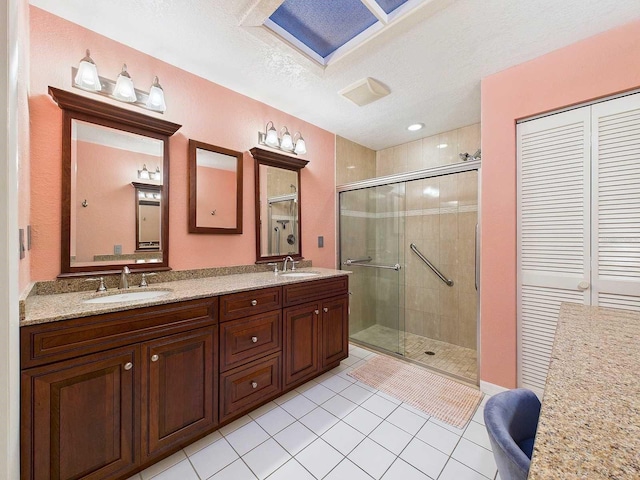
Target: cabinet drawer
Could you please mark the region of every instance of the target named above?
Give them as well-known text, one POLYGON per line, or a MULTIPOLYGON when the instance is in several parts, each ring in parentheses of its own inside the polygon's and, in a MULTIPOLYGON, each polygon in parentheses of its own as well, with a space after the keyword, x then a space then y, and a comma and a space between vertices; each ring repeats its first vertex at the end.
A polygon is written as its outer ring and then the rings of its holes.
POLYGON ((242 367, 224 373, 220 375, 221 391, 221 402, 220 422, 250 408, 281 392, 280 364, 281 354, 277 353, 242 367))
POLYGON ((200 327, 215 324, 218 299, 214 297, 141 308, 25 327, 20 328, 21 344, 21 367, 25 368, 106 350, 200 327))
POLYGON ((282 303, 281 298, 281 287, 268 288, 226 295, 220 297, 220 321, 227 321, 261 313, 281 308, 282 303))
POLYGON ((348 293, 348 275, 322 280, 303 282, 284 286, 284 291, 283 295, 285 307, 317 300, 319 299, 342 295, 348 293))
POLYGON ((281 335, 282 315, 280 310, 221 324, 220 337, 221 371, 225 371, 256 359, 262 356, 280 351, 281 347, 281 335))

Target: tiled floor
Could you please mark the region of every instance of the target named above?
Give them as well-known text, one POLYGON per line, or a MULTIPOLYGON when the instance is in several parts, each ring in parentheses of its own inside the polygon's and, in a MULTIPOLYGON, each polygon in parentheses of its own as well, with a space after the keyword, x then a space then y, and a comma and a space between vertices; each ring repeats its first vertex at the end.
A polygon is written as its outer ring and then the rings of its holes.
POLYGON ((352 344, 349 358, 335 369, 239 419, 135 476, 131 480, 252 480, 259 479, 280 480, 311 480, 316 479, 339 480, 483 480, 496 478, 497 471, 482 419, 484 400, 472 419, 465 428, 459 429, 443 423, 401 402, 352 379, 346 373, 375 354, 352 344))
POLYGON ((475 384, 477 380, 477 355, 475 350, 432 339, 407 332, 400 332, 391 328, 376 324, 352 335, 352 339, 380 347, 391 352, 397 353, 404 347, 403 355, 407 358, 439 370, 465 379, 475 384), (432 352, 436 355, 427 355, 426 351, 432 352))

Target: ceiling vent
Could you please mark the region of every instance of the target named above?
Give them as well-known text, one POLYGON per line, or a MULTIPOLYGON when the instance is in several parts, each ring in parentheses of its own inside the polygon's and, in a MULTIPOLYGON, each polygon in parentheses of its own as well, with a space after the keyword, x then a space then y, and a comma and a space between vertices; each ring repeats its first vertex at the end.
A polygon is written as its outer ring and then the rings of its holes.
POLYGON ((387 87, 370 77, 360 80, 340 91, 338 93, 359 106, 364 106, 388 95, 390 91, 387 87))

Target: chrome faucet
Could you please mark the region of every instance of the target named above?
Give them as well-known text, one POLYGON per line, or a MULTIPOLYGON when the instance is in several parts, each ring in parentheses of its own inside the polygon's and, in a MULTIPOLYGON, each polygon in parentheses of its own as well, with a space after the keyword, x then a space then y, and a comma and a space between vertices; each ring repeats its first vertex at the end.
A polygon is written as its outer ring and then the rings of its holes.
POLYGON ((128 277, 130 273, 130 269, 126 266, 124 266, 121 273, 120 278, 120 279, 119 289, 127 289, 129 288, 129 284, 128 277))
POLYGON ((286 272, 287 270, 287 262, 290 260, 292 263, 293 265, 294 261, 293 258, 291 256, 287 256, 284 260, 283 265, 283 272, 286 272))

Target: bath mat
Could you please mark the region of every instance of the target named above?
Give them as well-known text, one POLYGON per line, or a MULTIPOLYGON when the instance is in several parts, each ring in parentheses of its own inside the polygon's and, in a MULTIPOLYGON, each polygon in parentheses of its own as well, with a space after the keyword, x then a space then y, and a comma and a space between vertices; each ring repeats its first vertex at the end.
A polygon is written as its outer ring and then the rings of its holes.
POLYGON ((439 375, 431 373, 420 367, 384 356, 378 355, 359 367, 348 373, 349 376, 392 396, 448 424, 461 428, 470 420, 482 398, 482 393, 475 389, 439 375))

